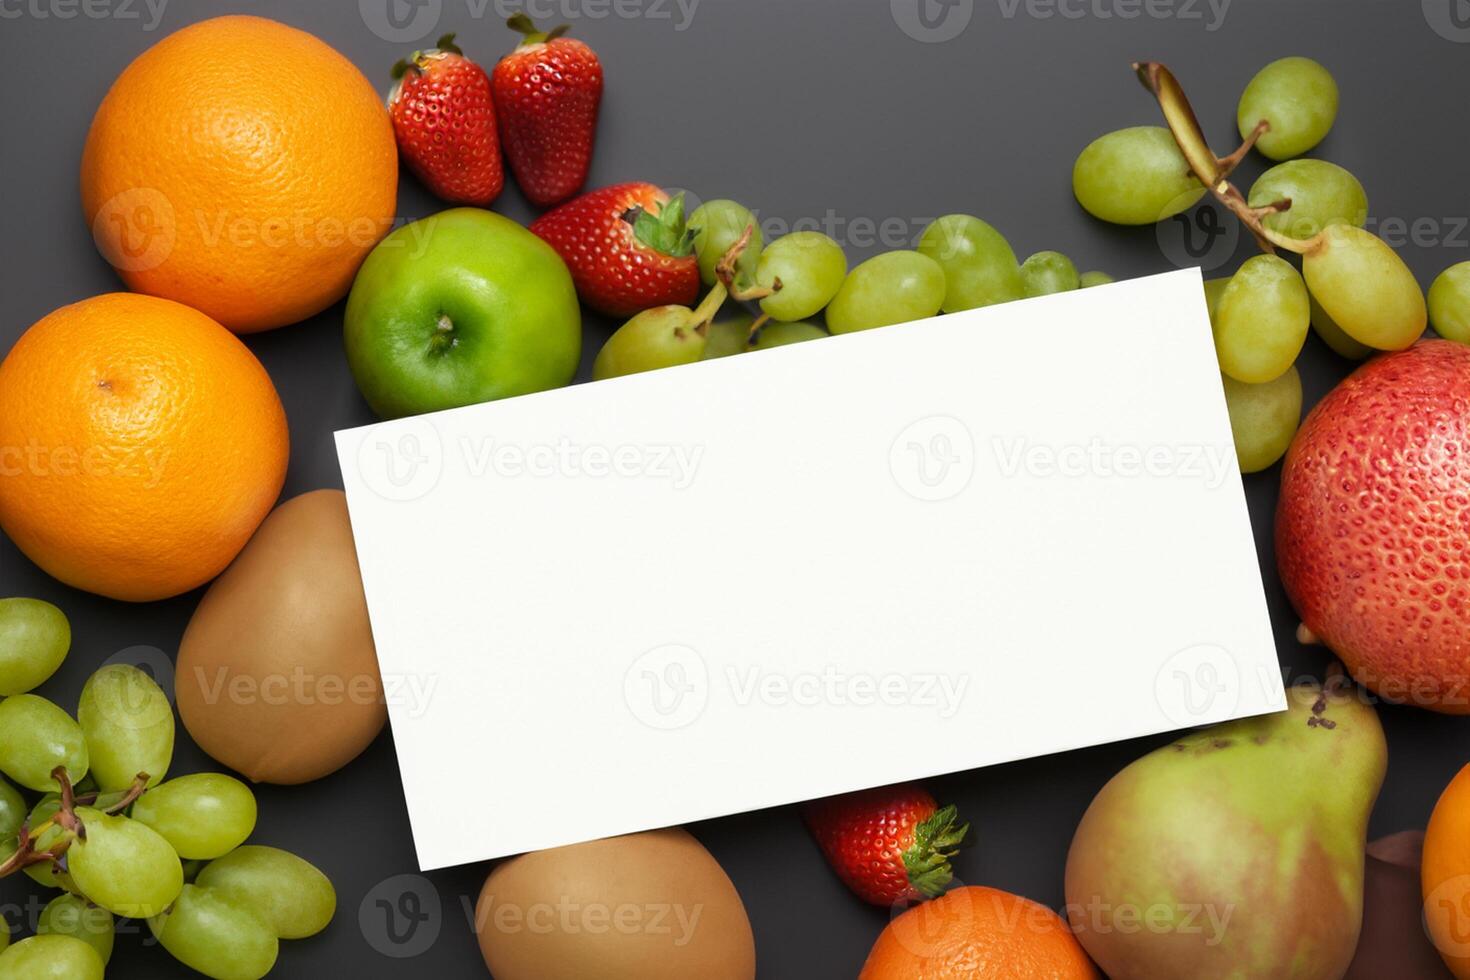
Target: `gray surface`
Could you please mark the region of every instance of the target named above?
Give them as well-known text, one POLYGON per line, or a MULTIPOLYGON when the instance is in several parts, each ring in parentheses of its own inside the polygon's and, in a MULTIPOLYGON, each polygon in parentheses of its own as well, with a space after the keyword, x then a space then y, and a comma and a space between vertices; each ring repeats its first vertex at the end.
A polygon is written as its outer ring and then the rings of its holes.
MULTIPOLYGON (((1425 285, 1444 266, 1470 257, 1462 116, 1470 41, 1446 14, 1452 1, 1233 0, 1220 21, 1205 0, 1060 0, 958 0, 940 33, 959 33, 944 43, 919 43, 900 29, 915 1, 702 0, 684 29, 674 0, 539 0, 550 21, 565 20, 602 55, 609 83, 592 185, 641 178, 747 202, 769 219, 829 223, 855 260, 905 242, 874 242, 871 229, 885 227, 905 241, 935 214, 969 210, 999 225, 1022 254, 1053 247, 1121 277, 1161 271, 1182 260, 1178 226, 1126 231, 1089 220, 1069 195, 1070 163, 1090 138, 1118 126, 1155 122, 1158 115, 1127 69, 1134 57, 1170 62, 1191 92, 1218 150, 1232 142, 1235 97, 1257 67, 1287 53, 1319 57, 1338 75, 1344 108, 1321 152, 1360 175, 1381 231, 1409 240, 1402 252, 1425 285), (614 9, 666 16, 618 17, 614 9)), ((156 31, 143 1, 0 0, 0 54, 11 69, 0 99, 6 141, 0 258, 6 304, 0 351, 55 306, 119 287, 81 221, 76 174, 89 118, 113 77, 142 49, 186 23, 229 10, 269 15, 317 33, 386 87, 388 65, 434 31, 456 29, 467 52, 488 62, 510 46, 502 5, 473 0, 420 0, 426 20, 395 44, 365 26, 375 1, 167 3, 156 31)), ((258 841, 295 849, 321 865, 338 886, 339 918, 324 936, 286 945, 275 976, 484 976, 464 906, 477 892, 484 866, 397 880, 415 867, 389 736, 341 774, 302 788, 261 788, 258 841), (395 944, 379 899, 406 909, 404 890, 417 889, 431 915, 411 931, 400 915, 395 944)), ((751 914, 764 978, 852 977, 888 915, 857 903, 830 874, 790 808, 708 822, 693 828, 733 877, 751 914)), ((958 876, 1060 905, 1063 858, 1075 822, 1099 785, 1151 745, 1140 741, 947 777, 932 786, 975 823, 978 845, 958 861, 958 876)), ((274 377, 291 418, 292 453, 285 495, 340 483, 329 440, 332 429, 370 421, 341 356, 340 305, 307 322, 248 340, 274 377)), ((71 709, 86 675, 116 651, 143 645, 173 654, 197 594, 143 607, 111 602, 60 587, 0 540, 0 594, 36 594, 58 603, 72 618, 76 643, 63 671, 42 690, 71 709)), ((1393 763, 1372 823, 1375 835, 1423 825, 1440 789, 1470 755, 1464 722, 1423 712, 1385 708, 1393 763)), ((1325 658, 1294 643, 1294 618, 1277 583, 1269 540, 1276 471, 1247 479, 1251 508, 1286 676, 1319 673, 1325 658)), ((121 938, 111 979, 193 975, 136 936, 121 938)), ((1301 363, 1311 402, 1348 370, 1313 338, 1301 363)), ((0 903, 13 924, 40 909, 24 879, 0 882, 0 903)), ((410 219, 438 210, 426 192, 405 176, 398 211, 410 219)), ((181 732, 175 772, 213 767, 181 732)), ((526 807, 596 806, 569 785, 561 799, 522 801, 526 807)), ((524 221, 532 214, 510 186, 496 208, 524 221)), ((822 507, 777 487, 771 507, 822 507)), ((586 364, 611 326, 589 319, 586 364)), ((494 779, 490 765, 482 772, 444 775, 447 800, 457 779, 494 779)), ((1225 238, 1204 254, 1206 264, 1231 258, 1225 238)), ((1252 158, 1242 180, 1263 168, 1252 158)))

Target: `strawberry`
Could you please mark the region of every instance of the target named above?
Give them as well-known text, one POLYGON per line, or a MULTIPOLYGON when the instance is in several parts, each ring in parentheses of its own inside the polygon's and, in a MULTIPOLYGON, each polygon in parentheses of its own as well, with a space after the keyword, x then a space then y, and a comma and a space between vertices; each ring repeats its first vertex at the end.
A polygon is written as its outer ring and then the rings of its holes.
POLYGON ((467 58, 453 42, 454 34, 443 35, 435 49, 415 52, 409 59, 399 61, 392 70, 396 83, 387 102, 400 152, 407 165, 434 194, 447 202, 488 206, 503 189, 504 175, 490 81, 484 69, 467 58))
POLYGON ((932 796, 916 784, 899 784, 814 801, 803 807, 807 825, 840 879, 864 901, 881 906, 936 897, 944 892, 953 878, 949 860, 963 843, 969 824, 957 824, 957 811, 953 805, 938 809, 932 796))
POLYGON ((525 36, 518 47, 499 61, 493 69, 493 90, 506 156, 526 199, 542 209, 570 198, 581 190, 587 180, 603 87, 603 71, 596 54, 583 41, 561 36, 568 29, 565 24, 549 32, 539 32, 526 14, 518 13, 506 22, 525 36))
POLYGON ((663 305, 693 306, 699 290, 700 275, 693 249, 693 232, 685 226, 683 194, 671 198, 654 184, 636 182, 610 186, 583 194, 540 216, 529 229, 551 245, 568 265, 579 296, 586 305, 609 316, 628 317, 643 310, 663 305))

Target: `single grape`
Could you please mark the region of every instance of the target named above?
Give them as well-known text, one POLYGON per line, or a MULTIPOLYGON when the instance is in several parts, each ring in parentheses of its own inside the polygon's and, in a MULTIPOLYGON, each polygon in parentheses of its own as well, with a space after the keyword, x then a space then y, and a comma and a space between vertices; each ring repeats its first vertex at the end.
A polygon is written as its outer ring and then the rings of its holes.
POLYGON ((1187 210, 1200 200, 1207 190, 1192 174, 1188 164, 1169 130, 1159 126, 1140 126, 1110 132, 1098 138, 1085 148, 1075 162, 1072 176, 1074 193, 1078 201, 1089 213, 1105 221, 1125 225, 1152 224, 1187 210))
POLYGON ((806 322, 771 322, 762 328, 758 336, 750 346, 750 350, 763 350, 828 337, 828 333, 820 327, 806 322))
POLYGON ((74 840, 67 852, 67 865, 72 878, 83 894, 96 904, 118 915, 136 918, 150 917, 164 910, 178 895, 183 885, 183 873, 179 857, 167 840, 146 825, 122 815, 109 815, 89 807, 80 807, 75 811, 87 833, 74 840))
POLYGON ((1327 314, 1315 297, 1309 294, 1312 327, 1322 341, 1338 355, 1351 360, 1361 360, 1373 353, 1373 349, 1353 339, 1327 314))
POLYGON ((797 231, 778 238, 763 250, 756 267, 756 285, 772 289, 779 279, 781 289, 759 300, 762 311, 779 321, 799 321, 815 315, 831 301, 843 283, 847 268, 847 260, 841 246, 830 237, 816 231, 797 231))
POLYGON ((1338 108, 1338 87, 1331 74, 1319 63, 1304 57, 1287 57, 1268 64, 1249 82, 1239 101, 1237 119, 1241 138, 1246 138, 1264 118, 1270 125, 1270 130, 1261 136, 1255 146, 1268 158, 1279 161, 1299 156, 1314 147, 1324 139, 1332 127, 1338 108))
POLYGON ((747 349, 750 328, 754 321, 754 317, 747 315, 741 315, 733 318, 714 322, 709 327, 705 342, 703 359, 707 360, 720 358, 743 352, 747 349))
POLYGON ((27 809, 24 799, 18 790, 0 778, 0 839, 7 839, 15 835, 25 820, 27 809))
POLYGON ((10 945, 10 930, 8 922, 3 915, 0 915, 0 954, 10 945))
POLYGON ((1436 332, 1443 338, 1470 345, 1470 260, 1450 266, 1437 276, 1430 288, 1428 295, 1428 310, 1430 320, 1436 332))
POLYGON ((57 766, 64 766, 74 784, 87 774, 89 763, 88 748, 81 729, 74 720, 55 704, 37 695, 23 694, 0 701, 0 771, 22 786, 40 792, 60 790, 51 773, 57 766))
POLYGON ((1042 251, 1029 256, 1020 266, 1026 297, 1033 297, 1073 290, 1080 288, 1080 277, 1074 263, 1067 256, 1055 251, 1042 251))
POLYGON ((1004 236, 989 224, 973 216, 962 214, 949 214, 936 219, 922 232, 917 251, 936 261, 945 274, 946 290, 942 308, 945 312, 955 312, 1023 298, 1023 288, 1018 260, 1004 236))
POLYGON ((1310 310, 1307 290, 1295 268, 1279 256, 1262 254, 1248 259, 1234 275, 1219 297, 1213 322, 1216 350, 1222 371, 1236 380, 1251 384, 1261 384, 1278 378, 1290 368, 1302 348, 1310 323, 1310 310))
POLYGON ((205 866, 195 882, 258 914, 281 939, 301 939, 318 933, 330 923, 336 908, 335 891, 329 879, 313 865, 290 852, 262 845, 244 845, 205 866))
POLYGON ((737 281, 748 281, 753 274, 762 248, 762 234, 752 212, 736 202, 725 199, 716 199, 701 204, 689 217, 687 227, 695 230, 694 247, 703 283, 711 287, 716 281, 715 269, 718 262, 741 236, 747 226, 752 227, 752 234, 736 264, 737 281))
POLYGON ((257 803, 251 790, 242 782, 226 774, 205 772, 187 775, 165 782, 146 792, 133 804, 131 815, 133 819, 154 829, 170 843, 182 859, 212 859, 230 852, 246 840, 255 827, 257 815, 257 803))
POLYGON ((60 609, 48 602, 32 598, 0 598, 0 697, 25 693, 39 686, 59 668, 69 650, 71 639, 70 623, 60 609))
POLYGON ((1356 341, 1381 350, 1398 350, 1410 346, 1423 334, 1427 321, 1426 301, 1417 281, 1398 254, 1377 236, 1351 225, 1334 225, 1324 230, 1317 246, 1302 257, 1306 284, 1331 319, 1356 341))
POLYGON ((67 935, 85 942, 95 950, 105 966, 110 961, 115 939, 115 923, 111 913, 76 895, 64 894, 52 899, 42 911, 37 926, 37 933, 43 935, 67 935))
POLYGON ((91 772, 101 791, 123 790, 132 784, 139 773, 148 772, 150 786, 158 784, 165 776, 171 762, 175 736, 175 724, 171 705, 166 694, 147 673, 132 665, 114 664, 99 669, 85 683, 79 700, 78 720, 87 740, 91 763, 91 772))
POLYGON ((62 935, 36 935, 19 942, 0 951, 0 976, 7 980, 104 980, 104 964, 92 946, 74 937, 62 935))
POLYGON ((1116 279, 1107 273, 1099 271, 1088 271, 1081 274, 1079 278, 1079 282, 1080 288, 1086 288, 1113 283, 1116 279))
POLYGON ((1287 450, 1299 424, 1302 404, 1302 389, 1298 371, 1293 364, 1278 378, 1262 384, 1245 384, 1226 375, 1222 376, 1237 458, 1242 473, 1258 472, 1274 464, 1287 450))
POLYGON ((150 930, 164 948, 183 964, 215 980, 259 980, 269 973, 276 961, 280 945, 267 924, 256 914, 210 889, 194 885, 185 885, 171 909, 149 919, 150 930))
POLYGON ((1314 159, 1297 159, 1276 165, 1261 175, 1250 189, 1247 203, 1259 209, 1285 198, 1291 201, 1290 209, 1267 216, 1263 222, 1268 228, 1298 240, 1308 240, 1330 224, 1345 223, 1360 226, 1366 221, 1368 204, 1366 194, 1360 182, 1347 170, 1330 162, 1314 159))
POLYGON ((1209 317, 1213 326, 1217 312, 1219 299, 1230 282, 1229 276, 1215 279, 1204 280, 1203 286, 1209 317))
POLYGON ((826 322, 832 334, 847 333, 922 319, 938 314, 946 292, 945 274, 939 264, 927 256, 913 251, 891 251, 874 257, 860 264, 849 273, 827 309, 826 322))

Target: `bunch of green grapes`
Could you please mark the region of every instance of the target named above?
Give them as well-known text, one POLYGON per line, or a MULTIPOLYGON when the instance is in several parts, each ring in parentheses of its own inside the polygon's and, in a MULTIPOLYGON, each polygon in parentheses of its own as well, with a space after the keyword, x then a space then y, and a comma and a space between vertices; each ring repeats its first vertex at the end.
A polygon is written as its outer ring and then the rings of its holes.
POLYGON ((127 664, 105 665, 84 684, 75 717, 30 689, 54 673, 69 648, 70 631, 64 614, 40 600, 14 599, 0 601, 0 765, 0 876, 23 870, 37 885, 60 891, 42 911, 34 936, 11 944, 8 927, 0 931, 0 977, 17 980, 35 977, 101 978, 114 946, 114 916, 145 919, 161 945, 187 966, 218 980, 263 978, 275 964, 280 939, 302 938, 324 929, 335 913, 335 893, 328 879, 308 862, 281 850, 245 844, 256 825, 257 803, 250 788, 230 775, 206 772, 165 779, 174 752, 174 717, 167 696, 147 673, 127 664), (21 788, 42 795, 29 807, 21 788))
POLYGON ((841 244, 818 231, 795 231, 764 244, 752 211, 737 202, 720 198, 701 205, 690 218, 703 281, 712 288, 698 309, 670 305, 641 312, 625 323, 606 341, 594 364, 593 378, 603 379, 923 319, 941 312, 954 312, 1113 281, 1103 272, 1078 273, 1071 260, 1057 252, 1040 252, 1021 263, 1002 233, 974 215, 946 214, 926 226, 915 249, 885 252, 851 268, 841 244), (719 316, 727 297, 744 306, 732 315, 719 316), (738 243, 741 247, 721 279, 720 266, 738 243), (823 316, 825 327, 810 321, 823 316))
MULTIPOLYGON (((1205 142, 1186 99, 1162 66, 1141 66, 1141 76, 1156 95, 1172 128, 1138 127, 1105 134, 1082 151, 1073 170, 1073 189, 1078 202, 1094 216, 1119 224, 1145 224, 1165 219, 1194 205, 1211 188, 1270 251, 1247 260, 1232 276, 1205 284, 1211 325, 1242 471, 1266 469, 1284 454, 1300 422, 1301 392, 1294 365, 1310 331, 1341 356, 1358 359, 1374 351, 1409 347, 1423 334, 1428 315, 1423 291, 1403 261, 1385 241, 1365 229, 1369 201, 1362 185, 1351 172, 1325 160, 1295 158, 1317 146, 1329 133, 1338 111, 1338 89, 1329 71, 1313 60, 1291 56, 1268 64, 1248 83, 1238 102, 1237 123, 1244 144, 1228 158, 1217 158, 1205 142), (1227 181, 1234 167, 1252 147, 1278 164, 1265 171, 1245 195, 1227 181)), ((1470 273, 1447 279, 1438 299, 1446 330, 1470 338, 1470 273)))

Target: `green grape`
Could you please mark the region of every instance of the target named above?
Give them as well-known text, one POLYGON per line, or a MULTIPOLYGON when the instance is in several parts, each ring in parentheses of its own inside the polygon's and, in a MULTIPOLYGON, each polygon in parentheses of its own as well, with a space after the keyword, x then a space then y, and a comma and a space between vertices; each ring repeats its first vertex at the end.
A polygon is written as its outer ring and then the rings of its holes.
POLYGON ((1089 271, 1081 274, 1079 278, 1080 288, 1086 288, 1113 283, 1115 281, 1112 276, 1104 272, 1098 271, 1089 271))
POLYGON ((1252 207, 1261 208, 1283 199, 1291 199, 1289 210, 1268 215, 1263 222, 1270 229, 1298 240, 1308 240, 1330 224, 1345 223, 1360 226, 1366 221, 1368 204, 1366 194, 1360 182, 1347 170, 1330 162, 1314 159, 1297 159, 1276 165, 1261 175, 1250 189, 1248 202, 1252 207))
POLYGON ((185 885, 171 909, 148 919, 150 929, 161 945, 183 964, 215 980, 259 980, 267 975, 275 964, 279 948, 277 938, 262 919, 247 908, 210 889, 195 885, 185 885))
POLYGON ((1268 64, 1249 82, 1240 99, 1237 116, 1238 127, 1242 138, 1247 138, 1261 120, 1269 121, 1271 129, 1259 138, 1256 147, 1268 158, 1279 161, 1299 156, 1319 144, 1330 131, 1338 109, 1338 88, 1331 74, 1319 63, 1305 57, 1288 57, 1268 64))
POLYGON ((10 930, 8 922, 3 915, 0 915, 0 954, 10 945, 10 930))
POLYGON ((0 839, 6 839, 15 836, 25 820, 27 809, 23 796, 12 786, 0 778, 0 839))
POLYGON ((698 330, 691 320, 691 312, 686 306, 668 305, 645 310, 635 315, 609 337, 594 361, 593 379, 600 380, 685 364, 703 359, 707 344, 706 331, 698 330))
POLYGON ((1025 295, 1033 297, 1074 290, 1080 288, 1080 277, 1074 263, 1066 256, 1056 251, 1041 251, 1030 256, 1022 263, 1021 270, 1025 295))
POLYGON ((826 312, 827 325, 832 334, 846 333, 923 319, 938 314, 946 292, 945 274, 939 264, 927 256, 913 251, 891 251, 874 257, 858 265, 848 274, 826 312))
POLYGON ((736 281, 748 281, 753 274, 762 248, 762 234, 752 212, 736 202, 725 199, 715 199, 700 205, 689 217, 687 227, 695 229, 694 246, 702 281, 708 287, 716 282, 715 266, 740 237, 748 225, 753 228, 752 234, 736 263, 736 281))
POLYGON ((335 912, 336 896, 330 880, 313 865, 290 852, 262 845, 245 845, 206 865, 195 882, 257 913, 282 939, 300 939, 316 934, 329 924, 335 912))
POLYGON ((73 841, 67 853, 67 865, 72 878, 83 894, 96 904, 118 915, 136 918, 153 916, 165 909, 178 895, 183 883, 183 873, 179 857, 167 840, 146 825, 121 815, 109 815, 89 807, 80 807, 75 811, 87 833, 73 841))
POLYGON ((1213 326, 1217 312, 1219 299, 1230 282, 1229 276, 1215 279, 1204 280, 1203 286, 1209 317, 1213 326))
POLYGON ((1413 274, 1394 250, 1372 233, 1351 225, 1334 225, 1324 230, 1317 246, 1303 256, 1303 270, 1308 288, 1332 320, 1357 342, 1382 350, 1397 350, 1410 346, 1422 335, 1428 320, 1425 298, 1413 274))
POLYGON ((1222 371, 1236 380, 1251 384, 1261 384, 1278 378, 1290 368, 1303 346, 1310 322, 1310 311, 1307 290, 1295 268, 1279 256, 1263 254, 1254 256, 1243 263, 1219 297, 1213 322, 1216 350, 1222 371))
POLYGON ((816 231, 798 231, 778 238, 764 249, 757 263, 756 282, 760 287, 773 288, 778 279, 782 288, 759 301, 762 311, 778 321, 799 321, 815 315, 831 301, 842 284, 847 270, 847 260, 841 246, 830 237, 816 231))
POLYGON ((1433 282, 1428 294, 1428 310, 1430 320, 1436 332, 1443 338, 1470 345, 1470 260, 1449 266, 1433 282))
POLYGON ((221 773, 196 773, 173 779, 145 792, 132 806, 132 818, 154 829, 170 843, 182 859, 212 859, 228 853, 246 840, 255 827, 258 806, 251 790, 239 780, 221 773))
POLYGON ((1302 389, 1298 371, 1293 364, 1278 378, 1262 384, 1245 384, 1226 375, 1222 376, 1237 458, 1242 473, 1258 472, 1274 464, 1287 450, 1299 424, 1302 404, 1302 389))
POLYGON ((44 908, 38 921, 37 932, 42 935, 67 935, 85 942, 97 952, 104 965, 109 962, 114 947, 115 933, 114 919, 111 913, 76 895, 65 894, 56 897, 44 908))
POLYGON ((147 673, 132 665, 115 664, 101 668, 87 680, 80 697, 77 717, 89 747, 92 773, 101 791, 118 791, 129 787, 139 773, 148 772, 150 787, 164 778, 171 762, 175 733, 173 712, 167 696, 147 673))
POLYGON ((79 725, 57 705, 37 695, 23 694, 0 701, 0 771, 24 787, 41 792, 60 790, 51 773, 57 766, 64 766, 74 784, 87 774, 89 763, 88 746, 79 725))
POLYGON ((945 275, 946 290, 942 308, 945 312, 955 312, 1023 298, 1023 288, 1018 260, 1006 239, 995 228, 978 218, 963 214, 950 214, 936 219, 923 231, 917 250, 938 262, 945 275))
POLYGON ((0 976, 7 980, 104 980, 104 964, 92 946, 74 937, 62 935, 38 935, 23 940, 0 951, 0 976))
POLYGON ((820 327, 806 322, 771 322, 761 329, 758 337, 749 347, 753 350, 761 350, 828 337, 828 333, 820 327))
POLYGON ((1192 174, 1188 164, 1169 130, 1159 126, 1139 126, 1110 132, 1098 138, 1085 148, 1075 162, 1072 179, 1075 196, 1084 209, 1099 219, 1122 225, 1152 224, 1187 210, 1200 200, 1207 190, 1192 174))
POLYGON ((707 360, 720 358, 743 352, 747 349, 750 328, 755 318, 747 314, 730 319, 714 322, 709 326, 706 338, 703 359, 707 360))
POLYGON ((0 697, 25 693, 37 687, 53 675, 65 658, 70 647, 71 633, 67 618, 57 607, 40 599, 28 598, 0 598, 0 697))
POLYGON ((1361 360, 1373 353, 1373 349, 1353 339, 1327 314, 1315 297, 1309 294, 1312 327, 1322 341, 1338 355, 1351 360, 1361 360))

